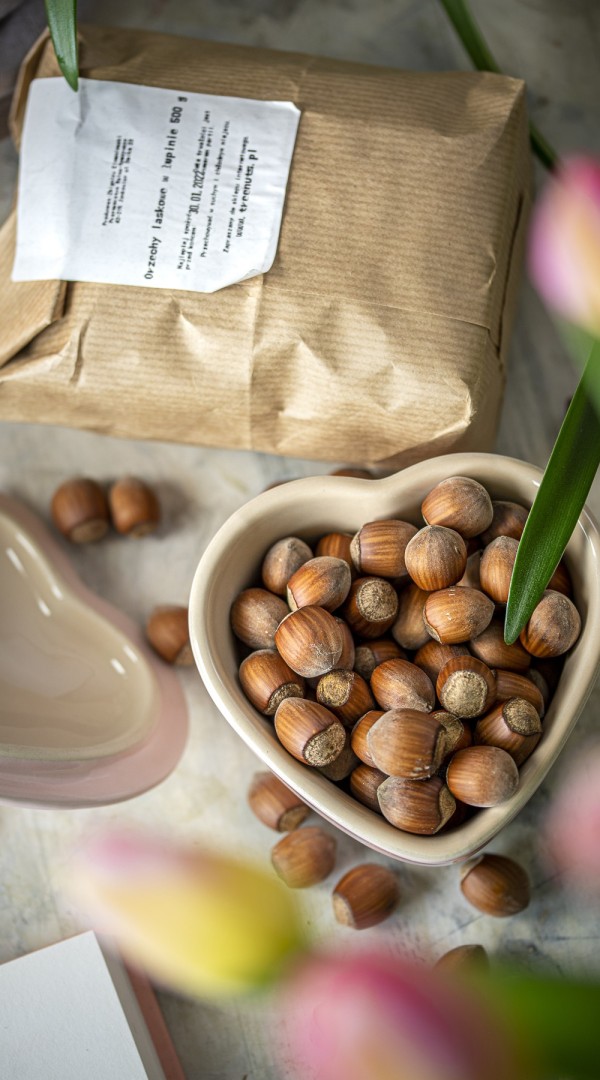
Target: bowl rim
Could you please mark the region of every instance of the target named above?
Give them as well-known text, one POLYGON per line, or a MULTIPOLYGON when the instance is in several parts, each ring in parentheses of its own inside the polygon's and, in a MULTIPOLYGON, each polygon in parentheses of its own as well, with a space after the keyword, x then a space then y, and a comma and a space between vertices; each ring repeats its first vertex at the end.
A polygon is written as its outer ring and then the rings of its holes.
MULTIPOLYGON (((332 488, 367 499, 366 513, 380 494, 398 490, 399 505, 411 485, 427 490, 449 475, 486 476, 492 489, 502 473, 504 486, 538 487, 543 470, 519 459, 487 453, 460 453, 428 459, 382 479, 372 480, 328 475, 302 478, 263 492, 234 512, 216 533, 201 558, 194 576, 189 603, 190 638, 195 661, 208 693, 223 716, 265 765, 322 817, 363 844, 395 860, 426 866, 437 866, 465 860, 485 847, 520 811, 536 791, 563 748, 592 690, 600 653, 600 533, 591 512, 584 506, 576 527, 577 542, 589 545, 594 573, 586 591, 587 609, 582 633, 575 647, 577 682, 561 674, 562 689, 570 691, 566 718, 553 726, 543 743, 547 752, 541 756, 535 752, 520 769, 521 781, 515 795, 506 803, 481 811, 453 830, 425 837, 406 833, 385 822, 395 842, 388 846, 373 834, 380 832, 383 819, 334 786, 323 794, 322 775, 313 783, 315 771, 292 758, 264 723, 259 730, 255 720, 266 721, 249 703, 245 711, 231 690, 211 650, 211 598, 222 559, 247 530, 268 515, 290 503, 331 494, 332 488)), ((567 548, 567 560, 575 541, 572 537, 567 548)), ((524 497, 514 494, 516 502, 524 497)))

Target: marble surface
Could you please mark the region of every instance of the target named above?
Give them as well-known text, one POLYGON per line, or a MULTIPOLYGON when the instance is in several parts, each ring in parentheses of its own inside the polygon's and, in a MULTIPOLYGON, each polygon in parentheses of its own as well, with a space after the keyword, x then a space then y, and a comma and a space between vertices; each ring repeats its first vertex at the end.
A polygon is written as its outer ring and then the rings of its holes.
MULTIPOLYGON (((4 424, 0 425, 0 488, 19 496, 46 519, 52 490, 74 471, 107 480, 127 472, 138 474, 156 485, 164 508, 164 524, 157 535, 134 544, 117 538, 70 553, 84 582, 141 622, 156 603, 185 603, 197 560, 217 528, 235 508, 276 479, 327 471, 315 463, 243 453, 124 441, 64 429, 4 424)), ((249 815, 244 794, 257 762, 216 711, 194 670, 180 673, 192 720, 188 749, 175 773, 158 789, 121 806, 92 811, 42 811, 5 807, 0 810, 0 962, 75 932, 82 923, 63 895, 62 880, 74 842, 91 825, 113 821, 138 822, 177 838, 209 843, 252 856, 266 865, 274 836, 249 815)), ((600 965, 598 912, 562 892, 546 863, 539 825, 561 775, 559 764, 518 819, 492 844, 492 850, 516 855, 529 869, 535 890, 530 908, 515 919, 497 921, 479 914, 460 897, 458 869, 427 870, 398 866, 402 898, 397 914, 388 923, 358 936, 360 946, 384 942, 393 950, 433 958, 459 943, 481 941, 493 955, 517 959, 524 965, 565 973, 600 965)), ((468 65, 435 0, 228 0, 161 0, 104 1, 96 5, 96 20, 338 56, 412 68, 446 69, 468 65)), ((506 70, 529 77, 533 116, 560 151, 586 148, 600 152, 600 129, 598 125, 600 10, 594 0, 478 0, 473 6, 506 70)), ((544 465, 576 380, 556 332, 533 291, 525 284, 510 358, 510 374, 497 450, 544 465)), ((274 1057, 268 1024, 272 1006, 266 1001, 205 1004, 162 993, 161 1004, 188 1077, 203 1080, 274 1080, 282 1075, 274 1057)), ((302 896, 306 922, 320 939, 342 945, 356 942, 357 934, 335 926, 329 897, 334 878, 302 896)), ((0 144, 0 217, 9 210, 17 161, 6 140, 0 144)), ((595 729, 600 693, 595 691, 569 747, 576 750, 595 729)), ((380 860, 341 835, 336 876, 361 859, 380 860)), ((600 515, 600 485, 595 484, 589 504, 600 515)))

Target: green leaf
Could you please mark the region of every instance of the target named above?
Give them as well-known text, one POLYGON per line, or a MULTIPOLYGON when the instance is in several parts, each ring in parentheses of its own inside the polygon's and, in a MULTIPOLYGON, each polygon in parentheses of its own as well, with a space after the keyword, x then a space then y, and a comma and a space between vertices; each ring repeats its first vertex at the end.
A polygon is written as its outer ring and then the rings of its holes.
POLYGON ((514 642, 540 600, 576 525, 600 462, 600 415, 592 402, 600 384, 600 342, 595 340, 581 379, 566 415, 545 471, 520 541, 513 570, 506 614, 504 636, 507 644, 514 642))
POLYGON ((77 30, 77 0, 45 0, 47 19, 50 32, 60 69, 69 85, 74 90, 78 90, 78 53, 77 30))
MULTIPOLYGON (((489 71, 502 74, 502 70, 497 63, 475 21, 465 0, 440 0, 473 63, 478 70, 489 71)), ((534 124, 530 122, 530 137, 533 150, 546 168, 552 170, 557 164, 557 154, 534 124)))

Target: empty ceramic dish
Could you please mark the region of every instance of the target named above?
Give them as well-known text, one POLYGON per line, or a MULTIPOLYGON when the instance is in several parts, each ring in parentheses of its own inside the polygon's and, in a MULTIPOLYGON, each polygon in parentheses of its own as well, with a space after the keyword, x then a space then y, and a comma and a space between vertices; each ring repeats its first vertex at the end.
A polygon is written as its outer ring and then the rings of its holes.
POLYGON ((184 748, 187 732, 186 705, 176 675, 150 652, 138 627, 120 612, 87 590, 78 578, 68 560, 40 522, 21 504, 0 494, 0 799, 37 805, 86 806, 108 803, 131 797, 159 783, 174 768, 184 748))

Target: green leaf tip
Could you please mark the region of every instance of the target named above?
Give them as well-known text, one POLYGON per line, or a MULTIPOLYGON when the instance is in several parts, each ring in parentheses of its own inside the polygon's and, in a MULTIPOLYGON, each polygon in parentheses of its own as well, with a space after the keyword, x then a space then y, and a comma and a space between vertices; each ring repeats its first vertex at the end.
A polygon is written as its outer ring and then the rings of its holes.
POLYGON ((78 51, 77 28, 77 0, 45 0, 46 11, 49 30, 60 69, 68 84, 74 91, 78 91, 78 51))

